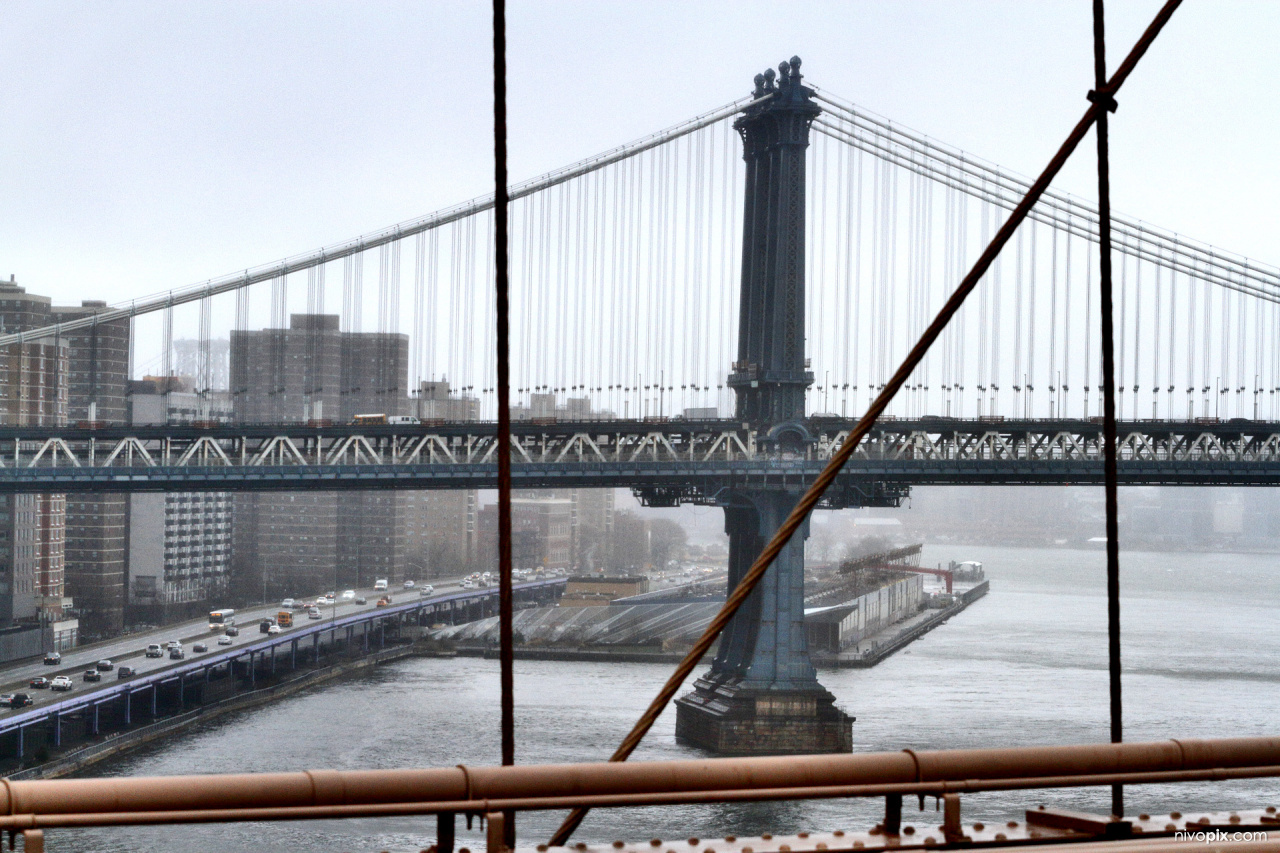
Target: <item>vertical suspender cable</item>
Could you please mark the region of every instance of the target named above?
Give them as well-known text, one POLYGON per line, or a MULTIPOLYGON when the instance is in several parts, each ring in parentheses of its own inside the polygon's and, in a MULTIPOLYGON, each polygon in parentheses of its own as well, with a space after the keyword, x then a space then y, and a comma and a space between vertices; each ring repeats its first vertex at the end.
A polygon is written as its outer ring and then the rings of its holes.
MULTIPOLYGON (((1058 411, 1058 417, 1066 418, 1069 404, 1070 369, 1071 365, 1070 349, 1071 337, 1071 293, 1073 289, 1071 282, 1072 235, 1068 229, 1065 240, 1064 299, 1064 323, 1063 338, 1062 373, 1059 399, 1062 401, 1058 411)), ((1069 225, 1072 215, 1068 214, 1069 225)))
MULTIPOLYGON (((498 421, 497 440, 499 478, 499 566, 502 765, 513 765, 515 752, 514 733, 512 598, 511 460, 510 439, 508 327, 508 231, 505 24, 505 0, 493 0, 493 19, 495 218, 495 267, 497 394, 498 421)), ((505 843, 511 848, 515 843, 515 811, 508 811, 505 816, 505 843)))
POLYGON ((1153 342, 1152 351, 1153 356, 1152 375, 1152 418, 1156 419, 1158 415, 1158 401, 1160 389, 1160 355, 1161 309, 1163 294, 1163 269, 1160 263, 1162 251, 1158 249, 1155 268, 1156 284, 1156 291, 1153 342))
POLYGON ((1057 297, 1058 285, 1058 231, 1056 227, 1051 232, 1051 253, 1050 276, 1051 285, 1048 372, 1049 370, 1047 385, 1050 396, 1049 417, 1061 417, 1058 404, 1059 394, 1060 375, 1057 370, 1057 337, 1058 315, 1057 297))
POLYGON ((1230 316, 1230 295, 1226 289, 1219 288, 1222 321, 1220 340, 1220 355, 1217 372, 1215 394, 1215 417, 1225 417, 1227 411, 1226 406, 1229 402, 1227 395, 1230 385, 1228 369, 1229 359, 1229 341, 1231 325, 1230 316))
POLYGON ((1023 282, 1025 229, 1019 229, 1015 241, 1015 298, 1014 311, 1015 317, 1014 328, 1013 385, 1015 405, 1015 415, 1023 417, 1028 416, 1025 399, 1022 395, 1025 390, 1024 374, 1022 368, 1022 332, 1024 311, 1023 302, 1023 282))
POLYGON ((1212 345, 1211 336, 1213 308, 1209 281, 1206 279, 1201 281, 1204 306, 1203 343, 1201 355, 1201 390, 1203 411, 1202 416, 1206 417, 1210 416, 1211 409, 1209 405, 1210 377, 1210 361, 1212 345))
MULTIPOLYGON (((857 399, 859 368, 859 349, 861 340, 865 338, 868 342, 868 353, 870 353, 870 335, 864 335, 860 333, 862 297, 863 241, 865 160, 860 150, 855 153, 856 169, 853 271, 851 282, 854 295, 852 322, 852 336, 846 336, 846 341, 852 341, 852 365, 849 372, 852 377, 851 387, 853 404, 857 408, 857 399)), ((867 364, 871 360, 868 354, 867 364)))
POLYGON ((1033 397, 1036 372, 1035 361, 1035 347, 1034 343, 1037 339, 1035 328, 1037 318, 1036 297, 1038 288, 1036 284, 1038 231, 1035 219, 1030 222, 1029 272, 1030 280, 1028 304, 1028 345, 1025 417, 1031 417, 1034 410, 1034 401, 1033 397))
POLYGON ((1177 276, 1176 270, 1170 270, 1169 279, 1169 327, 1170 331, 1167 370, 1167 407, 1166 417, 1170 420, 1174 420, 1175 362, 1175 350, 1177 341, 1179 337, 1177 333, 1177 303, 1178 299, 1177 276))
MULTIPOLYGON (((1196 382, 1195 377, 1195 357, 1196 341, 1194 335, 1189 335, 1187 339, 1187 420, 1194 419, 1196 382)), ((1186 279, 1188 292, 1188 317, 1199 317, 1196 312, 1197 300, 1197 290, 1195 277, 1189 274, 1186 279)))
MULTIPOLYGON (((1104 391, 1104 463, 1106 516, 1110 715, 1111 743, 1122 742, 1122 722, 1120 636, 1118 518, 1117 495, 1117 457, 1112 306, 1109 161, 1108 150, 1108 110, 1115 109, 1114 94, 1107 88, 1103 0, 1093 0, 1095 87, 1089 98, 1095 102, 1097 153, 1100 255, 1100 308, 1102 327, 1102 379, 1104 391)), ((1112 787, 1112 814, 1119 817, 1124 815, 1123 786, 1115 783, 1112 787)))
POLYGON ((1085 317, 1085 324, 1086 334, 1084 352, 1084 406, 1083 417, 1089 418, 1089 396, 1093 387, 1091 383, 1092 379, 1092 346, 1091 335, 1093 327, 1092 320, 1092 265, 1093 240, 1086 240, 1086 279, 1085 292, 1086 296, 1085 317))
MULTIPOLYGON (((962 315, 960 319, 960 328, 956 338, 957 347, 955 361, 957 369, 953 384, 958 384, 954 417, 963 417, 963 408, 965 385, 966 342, 967 340, 966 327, 972 311, 969 315, 962 315)), ((969 197, 957 198, 959 205, 957 227, 957 242, 954 257, 956 274, 961 275, 967 255, 969 221, 968 217, 969 205, 969 197)))
MULTIPOLYGON (((1259 416, 1259 396, 1262 390, 1260 384, 1263 360, 1262 315, 1262 305, 1258 305, 1258 310, 1254 312, 1254 332, 1253 336, 1254 348, 1254 362, 1255 370, 1253 386, 1253 395, 1252 418, 1256 420, 1259 416)), ((1243 359, 1243 353, 1244 347, 1242 346, 1241 358, 1243 359)), ((1246 269, 1249 262, 1246 261, 1246 269)))
MULTIPOLYGON (((986 369, 987 365, 987 340, 989 325, 987 317, 991 286, 990 277, 985 277, 982 282, 979 303, 978 320, 979 332, 978 336, 977 375, 977 415, 980 419, 986 412, 985 404, 987 389, 986 369)), ((983 199, 980 209, 980 238, 983 245, 987 245, 990 241, 988 208, 990 203, 983 199)))
MULTIPOLYGON (((989 339, 991 344, 990 357, 990 413, 996 416, 999 406, 1000 374, 1001 362, 1000 358, 1001 324, 1001 312, 1002 300, 1001 293, 1003 258, 996 258, 991 273, 991 313, 990 322, 991 326, 989 339)), ((1000 211, 993 206, 990 212, 993 225, 997 223, 1000 211)))

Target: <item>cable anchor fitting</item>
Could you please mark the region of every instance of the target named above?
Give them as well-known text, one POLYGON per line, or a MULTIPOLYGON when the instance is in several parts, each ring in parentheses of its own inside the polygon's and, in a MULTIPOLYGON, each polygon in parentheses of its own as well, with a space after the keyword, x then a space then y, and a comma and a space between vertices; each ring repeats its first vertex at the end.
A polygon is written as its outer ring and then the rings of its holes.
POLYGON ((1087 95, 1087 99, 1092 103, 1102 106, 1109 112, 1113 113, 1117 112, 1118 104, 1112 93, 1106 91, 1090 90, 1087 95))

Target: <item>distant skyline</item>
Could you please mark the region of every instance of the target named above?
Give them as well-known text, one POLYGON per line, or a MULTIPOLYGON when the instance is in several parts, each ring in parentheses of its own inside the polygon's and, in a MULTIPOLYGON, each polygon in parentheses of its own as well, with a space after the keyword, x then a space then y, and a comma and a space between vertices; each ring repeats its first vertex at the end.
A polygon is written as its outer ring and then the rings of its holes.
MULTIPOLYGON (((0 104, 6 127, 0 144, 0 275, 64 303, 100 297, 113 303, 245 268, 372 231, 491 191, 490 12, 487 4, 271 2, 99 3, 17 2, 0 4, 0 46, 7 60, 0 104)), ((639 137, 745 95, 755 73, 799 53, 808 82, 1019 173, 1037 172, 1082 112, 1092 75, 1088 3, 671 3, 627 4, 514 2, 509 10, 511 175, 518 181, 639 137)), ((1280 263, 1274 224, 1280 180, 1270 162, 1280 133, 1280 112, 1273 95, 1280 65, 1270 38, 1280 23, 1280 6, 1243 2, 1184 5, 1125 87, 1112 125, 1114 202, 1118 210, 1270 264, 1280 263)), ((1160 3, 1109 3, 1109 66, 1114 68, 1160 3)), ((1057 187, 1092 199, 1092 142, 1082 147, 1057 187)))

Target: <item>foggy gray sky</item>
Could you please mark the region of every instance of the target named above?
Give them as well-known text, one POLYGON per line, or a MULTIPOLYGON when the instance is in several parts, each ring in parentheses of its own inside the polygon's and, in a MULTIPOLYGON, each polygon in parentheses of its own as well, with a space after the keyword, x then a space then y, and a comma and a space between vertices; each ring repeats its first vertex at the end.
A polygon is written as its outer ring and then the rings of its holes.
MULTIPOLYGON (((161 2, 65 3, 10 0, 0 5, 0 116, 0 273, 63 302, 98 296, 116 302, 302 252, 436 210, 491 190, 488 4, 431 2, 161 2)), ((1037 172, 1082 112, 1092 75, 1088 2, 889 3, 738 2, 513 2, 509 14, 512 178, 524 179, 667 126, 747 94, 754 74, 798 52, 810 83, 1022 174, 1037 172)), ((1280 64, 1273 45, 1280 5, 1218 1, 1186 3, 1122 92, 1112 127, 1115 206, 1122 211, 1272 264, 1280 262, 1275 235, 1280 108, 1274 96, 1280 64)), ((1110 2, 1109 59, 1113 68, 1160 4, 1110 2)), ((1092 140, 1057 186, 1092 198, 1092 140)))

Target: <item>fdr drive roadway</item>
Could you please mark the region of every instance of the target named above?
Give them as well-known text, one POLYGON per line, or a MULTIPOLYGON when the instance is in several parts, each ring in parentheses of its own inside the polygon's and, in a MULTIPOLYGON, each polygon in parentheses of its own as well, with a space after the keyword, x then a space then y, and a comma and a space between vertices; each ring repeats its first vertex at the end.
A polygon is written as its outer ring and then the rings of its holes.
MULTIPOLYGON (((257 606, 236 613, 240 634, 229 647, 215 644, 220 632, 209 631, 206 619, 187 622, 66 653, 59 666, 44 666, 38 661, 23 662, 0 671, 0 690, 28 693, 36 703, 24 709, 0 709, 0 760, 23 757, 23 731, 35 725, 53 724, 52 746, 60 746, 61 719, 82 712, 91 715, 95 734, 98 707, 125 697, 130 711, 126 713, 126 724, 152 720, 156 696, 163 685, 176 685, 180 706, 194 697, 181 698, 184 688, 207 680, 214 670, 244 666, 239 674, 250 683, 276 671, 316 662, 322 642, 341 640, 360 645, 366 651, 381 646, 387 624, 448 622, 480 618, 497 610, 497 587, 460 590, 455 582, 444 582, 428 597, 413 589, 393 592, 393 604, 377 607, 374 603, 381 594, 370 590, 358 591, 369 603, 344 602, 323 608, 323 619, 309 620, 305 610, 295 611, 294 626, 274 635, 260 633, 258 623, 281 608, 257 606), (83 673, 104 657, 136 668, 137 675, 120 680, 115 670, 103 673, 102 682, 83 682, 83 673), (68 694, 27 687, 30 677, 67 675, 75 685, 68 694), (183 641, 186 660, 144 657, 147 644, 165 645, 170 639, 183 641), (209 651, 194 654, 191 643, 206 642, 209 651)), ((516 601, 541 601, 555 597, 564 588, 564 578, 515 584, 516 601)))
MULTIPOLYGON (((190 425, 0 428, 0 492, 275 491, 298 489, 457 489, 497 487, 496 428, 492 423, 455 423, 320 426, 304 424, 190 425)), ((814 416, 761 432, 739 422, 716 420, 605 421, 513 424, 512 477, 514 487, 632 487, 654 504, 707 498, 729 489, 806 487, 844 440, 855 422, 834 416, 814 416)), ((1101 484, 1103 477, 1102 426, 1095 420, 920 419, 882 419, 864 439, 837 482, 833 505, 892 502, 913 485, 1042 484, 1101 484)), ((1119 479, 1125 485, 1280 485, 1280 423, 1234 419, 1225 423, 1210 418, 1191 421, 1124 421, 1119 424, 1119 479)))

